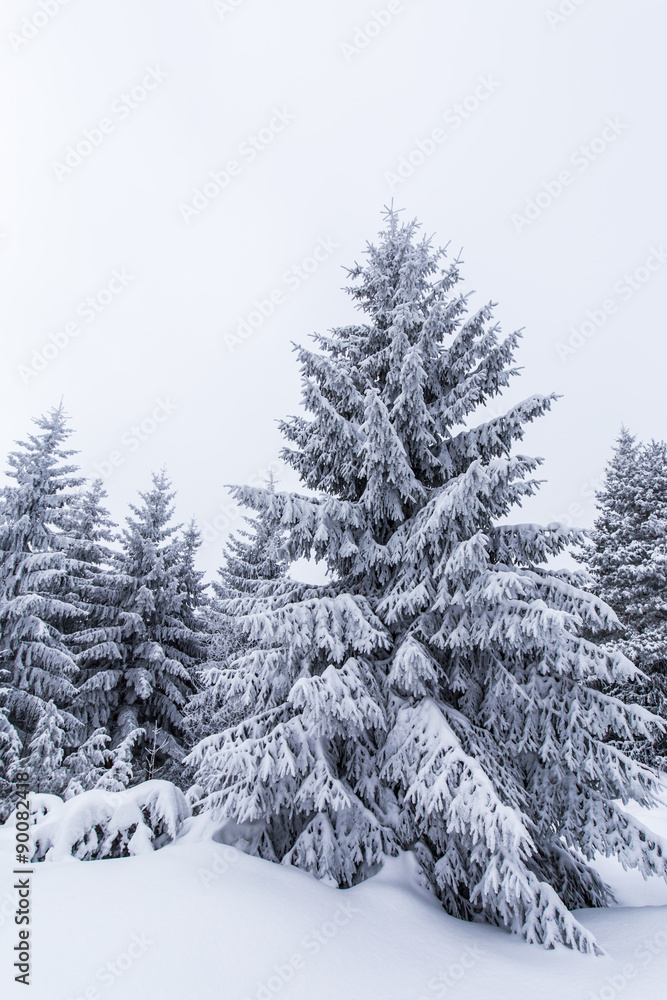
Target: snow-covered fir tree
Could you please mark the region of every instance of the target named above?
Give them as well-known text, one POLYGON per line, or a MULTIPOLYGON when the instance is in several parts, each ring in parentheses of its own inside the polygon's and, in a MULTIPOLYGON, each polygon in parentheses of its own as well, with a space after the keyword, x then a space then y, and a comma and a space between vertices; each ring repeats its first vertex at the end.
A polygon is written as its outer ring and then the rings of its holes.
MULTIPOLYGON (((204 572, 196 569, 196 558, 202 542, 202 536, 193 517, 182 534, 179 573, 180 586, 185 596, 181 609, 182 620, 197 636, 200 649, 199 661, 206 661, 219 652, 230 630, 228 621, 224 620, 207 592, 207 586, 204 582, 204 572)), ((211 731, 206 725, 208 699, 203 695, 204 675, 199 667, 193 674, 194 692, 190 694, 183 711, 183 744, 189 750, 200 739, 211 731)), ((183 769, 181 773, 181 779, 187 783, 192 774, 183 769)))
MULTIPOLYGON (((626 428, 622 428, 606 472, 603 488, 596 494, 598 515, 589 541, 577 557, 586 564, 595 582, 595 591, 617 614, 622 627, 605 636, 607 646, 619 650, 639 667, 645 676, 614 685, 610 690, 627 700, 637 701, 663 717, 667 717, 667 446, 663 441, 640 445, 626 428)), ((654 739, 625 740, 621 746, 652 765, 664 768, 667 761, 667 741, 662 732, 654 739)))
POLYGON ((20 740, 16 731, 9 721, 6 709, 0 705, 0 823, 5 822, 13 807, 12 796, 13 788, 12 777, 18 764, 22 749, 20 740))
POLYGON ((69 510, 66 528, 69 540, 68 554, 77 560, 80 570, 78 576, 72 580, 68 599, 86 614, 65 637, 67 645, 78 666, 77 691, 73 709, 84 725, 85 740, 101 727, 114 727, 118 708, 119 686, 130 641, 143 633, 143 623, 140 615, 122 609, 123 590, 130 581, 124 580, 117 567, 117 556, 112 547, 116 537, 116 527, 103 503, 107 495, 101 479, 96 479, 78 498, 69 510))
POLYGON ((141 746, 146 734, 144 729, 134 729, 115 747, 110 746, 111 737, 103 726, 92 733, 78 749, 68 754, 57 774, 51 790, 67 800, 86 791, 94 789, 110 792, 122 791, 135 782, 133 764, 135 757, 135 745, 141 746))
POLYGON ((180 616, 190 629, 196 632, 200 630, 202 626, 201 613, 207 604, 206 587, 204 580, 204 572, 196 568, 196 559, 202 543, 202 536, 193 517, 183 532, 180 542, 180 553, 178 574, 181 588, 185 595, 180 608, 180 616))
POLYGON ((6 710, 4 726, 8 746, 16 746, 16 738, 26 751, 36 728, 44 718, 49 703, 53 702, 70 744, 76 740, 80 726, 71 711, 77 667, 65 643, 64 634, 81 615, 81 611, 67 597, 71 580, 81 573, 80 561, 68 553, 69 540, 66 532, 70 508, 76 499, 81 480, 70 460, 74 452, 65 446, 70 433, 61 405, 34 421, 38 429, 10 455, 8 477, 14 481, 0 491, 0 697, 6 710), (14 729, 13 737, 7 727, 14 729))
POLYGON ((141 729, 133 729, 118 745, 111 753, 111 765, 97 781, 95 787, 105 791, 114 792, 122 791, 134 783, 133 763, 136 757, 135 744, 140 743, 147 733, 141 729))
MULTIPOLYGON (((257 516, 244 518, 248 528, 239 530, 229 540, 225 549, 223 563, 219 571, 220 580, 212 585, 217 595, 222 600, 228 599, 234 601, 233 613, 244 613, 255 596, 261 596, 267 589, 273 593, 276 581, 284 579, 287 571, 287 560, 283 550, 284 534, 265 511, 260 511, 257 516)), ((266 490, 269 495, 275 493, 275 478, 272 471, 266 479, 266 490)))
POLYGON ((110 770, 113 758, 108 749, 110 737, 105 728, 101 727, 96 730, 73 752, 68 755, 64 763, 63 772, 63 779, 60 783, 63 788, 62 793, 60 788, 55 788, 56 794, 63 794, 65 800, 98 786, 99 782, 105 777, 110 770))
POLYGON ((442 253, 390 211, 379 242, 368 247, 366 264, 352 268, 350 293, 362 313, 359 322, 315 337, 315 349, 299 348, 306 415, 292 418, 281 426, 290 443, 283 458, 299 472, 307 494, 238 487, 235 496, 285 533, 288 556, 324 559, 331 582, 322 586, 295 585, 254 601, 246 622, 250 647, 219 680, 246 713, 242 722, 201 742, 191 756, 209 810, 238 824, 240 846, 265 858, 295 865, 336 886, 350 886, 378 870, 386 856, 410 849, 448 912, 467 919, 490 922, 548 946, 561 942, 584 951, 596 949, 594 939, 569 910, 606 904, 611 894, 589 863, 597 851, 648 874, 667 871, 662 845, 617 803, 651 801, 655 775, 608 743, 608 735, 645 736, 653 725, 651 713, 603 693, 599 686, 632 676, 633 667, 620 651, 600 648, 582 633, 609 629, 614 613, 568 574, 547 569, 544 563, 581 536, 561 526, 510 523, 507 515, 536 490, 538 460, 512 451, 528 423, 549 409, 553 397, 533 396, 494 419, 474 423, 475 410, 501 393, 512 375, 517 333, 501 340, 489 304, 467 316, 467 296, 459 293, 459 263, 441 266, 442 253))
MULTIPOLYGON (((160 765, 166 773, 182 760, 183 709, 195 689, 196 668, 202 656, 201 637, 189 624, 192 610, 188 605, 188 591, 183 581, 184 549, 178 526, 171 525, 174 496, 166 473, 153 474, 151 490, 140 493, 141 505, 131 505, 132 513, 121 535, 120 572, 123 578, 120 608, 134 616, 137 628, 124 643, 124 658, 115 688, 116 703, 112 737, 115 745, 137 729, 158 728, 158 743, 163 749, 160 765)), ((147 746, 143 743, 144 765, 147 746)))
POLYGON ((57 794, 61 792, 65 781, 65 772, 63 767, 64 751, 66 736, 64 729, 64 721, 53 701, 49 701, 44 707, 29 744, 27 763, 34 791, 57 794))
MULTIPOLYGON (((223 552, 223 561, 218 573, 219 579, 213 583, 214 596, 208 607, 208 630, 207 659, 201 670, 201 689, 188 705, 187 714, 191 745, 233 721, 243 717, 253 703, 253 691, 244 689, 245 674, 232 665, 244 650, 249 654, 251 642, 246 634, 248 627, 248 614, 259 600, 264 603, 281 589, 287 573, 287 560, 283 551, 284 533, 264 511, 255 516, 243 518, 248 526, 230 537, 223 552), (238 686, 232 681, 238 678, 238 686)), ((271 495, 276 491, 273 472, 267 478, 267 490, 271 495)))

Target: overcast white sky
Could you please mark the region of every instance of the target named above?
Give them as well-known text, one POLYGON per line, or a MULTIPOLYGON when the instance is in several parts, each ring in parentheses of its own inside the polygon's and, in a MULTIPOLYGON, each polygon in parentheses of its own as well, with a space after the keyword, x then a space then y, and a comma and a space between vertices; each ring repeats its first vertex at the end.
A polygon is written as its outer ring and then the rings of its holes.
POLYGON ((0 216, 1 458, 37 415, 65 397, 85 472, 103 471, 117 520, 153 471, 165 463, 178 490, 178 516, 198 515, 207 539, 201 565, 214 570, 233 511, 224 484, 257 480, 277 456, 281 442, 274 422, 298 406, 299 378, 290 342, 353 318, 341 265, 353 263, 381 225, 381 207, 392 198, 441 242, 463 250, 465 282, 484 300, 494 299, 503 329, 526 328, 519 362, 526 367, 508 399, 556 390, 564 397, 529 433, 523 451, 544 456, 546 486, 522 519, 593 521, 591 495, 622 421, 642 438, 666 437, 663 305, 667 277, 665 189, 664 48, 667 15, 663 6, 648 0, 390 0, 228 0, 3 0, 0 12, 0 124, 3 140, 0 216), (272 294, 279 302, 246 340, 230 346, 240 322, 272 294))

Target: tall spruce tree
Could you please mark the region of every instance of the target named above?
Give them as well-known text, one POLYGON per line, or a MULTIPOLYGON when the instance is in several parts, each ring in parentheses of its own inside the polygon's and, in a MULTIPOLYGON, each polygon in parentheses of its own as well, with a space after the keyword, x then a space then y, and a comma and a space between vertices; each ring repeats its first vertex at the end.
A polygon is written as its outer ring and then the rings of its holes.
MULTIPOLYGON (((16 730, 9 721, 6 708, 0 705, 0 823, 4 823, 11 812, 13 807, 12 798, 13 786, 12 777, 18 764, 22 748, 21 743, 16 730)), ((3 675, 0 674, 0 682, 3 675)))
POLYGON ((4 709, 5 745, 14 754, 19 744, 26 752, 38 726, 45 742, 54 711, 62 721, 65 744, 74 745, 80 728, 71 708, 75 693, 76 665, 66 645, 64 634, 83 614, 69 599, 70 580, 81 574, 80 560, 68 553, 69 510, 76 501, 78 488, 83 481, 70 461, 75 452, 65 446, 71 432, 62 405, 34 420, 38 430, 9 455, 9 476, 14 482, 0 490, 0 696, 4 709))
POLYGON ((180 552, 178 573, 181 590, 185 595, 180 608, 180 615, 189 628, 196 632, 200 630, 203 624, 201 620, 201 613, 207 604, 206 589, 204 582, 205 573, 196 567, 196 559, 202 543, 202 536, 193 517, 183 532, 180 541, 180 552))
POLYGON ((65 636, 67 645, 78 666, 77 691, 73 709, 84 725, 85 739, 102 727, 114 730, 122 687, 120 683, 129 647, 143 632, 143 623, 139 614, 122 609, 123 592, 131 581, 123 578, 117 567, 117 554, 111 546, 116 538, 116 527, 103 503, 107 495, 101 479, 97 479, 81 494, 68 512, 67 531, 69 539, 68 552, 80 565, 79 575, 71 583, 69 599, 85 613, 86 618, 65 636))
MULTIPOLYGON (((240 530, 228 540, 219 572, 219 580, 213 583, 214 597, 208 608, 209 636, 206 661, 201 669, 201 689, 188 706, 188 721, 191 745, 232 722, 241 719, 254 704, 255 688, 245 689, 246 672, 236 670, 235 661, 242 652, 253 646, 248 616, 258 602, 263 606, 275 595, 283 592, 286 581, 287 561, 283 552, 284 534, 265 512, 259 512, 258 516, 245 518, 248 528, 240 530)), ((274 477, 272 472, 267 479, 267 492, 275 493, 274 477)))
MULTIPOLYGON (((212 584, 219 600, 229 600, 234 602, 234 610, 243 613, 250 607, 254 598, 274 592, 277 582, 285 578, 287 570, 287 561, 283 548, 285 541, 284 533, 267 512, 262 510, 254 517, 243 518, 249 528, 240 530, 228 540, 224 553, 223 563, 219 571, 220 580, 212 584)), ((275 478, 272 471, 266 479, 266 492, 270 495, 275 494, 275 478)))
MULTIPOLYGON (((586 564, 595 582, 595 591, 617 614, 621 626, 604 637, 608 647, 619 650, 636 664, 645 675, 614 685, 610 690, 626 700, 636 701, 663 717, 667 717, 667 446, 663 441, 640 445, 626 428, 622 428, 606 472, 603 488, 595 495, 599 512, 589 541, 576 556, 586 564)), ((662 732, 653 739, 642 738, 622 741, 623 749, 651 765, 664 768, 667 763, 667 740, 662 732)))
POLYGON ((316 350, 299 349, 306 416, 293 417, 281 426, 291 445, 283 456, 300 474, 308 494, 238 487, 235 497, 287 532, 288 556, 322 558, 330 569, 328 585, 287 587, 281 599, 272 594, 248 615, 252 650, 237 660, 228 685, 252 691, 254 708, 240 724, 203 741, 191 755, 209 810, 243 825, 244 847, 263 857, 296 865, 338 886, 349 886, 375 872, 388 854, 411 849, 448 912, 467 919, 494 923, 549 947, 559 941, 584 951, 596 949, 594 939, 568 908, 605 904, 611 894, 589 863, 596 852, 618 856, 624 865, 665 875, 664 847, 617 803, 633 799, 648 804, 656 785, 653 774, 606 742, 608 734, 647 734, 651 714, 600 692, 600 683, 631 676, 634 668, 620 652, 601 649, 582 635, 582 628, 605 629, 614 616, 607 606, 575 584, 571 575, 546 569, 544 563, 580 536, 561 526, 506 523, 505 517, 539 486, 531 476, 540 461, 511 451, 527 424, 550 408, 552 397, 531 397, 495 419, 474 425, 473 412, 509 384, 518 334, 500 341, 489 304, 466 318, 467 297, 458 291, 459 266, 440 267, 442 253, 390 211, 379 244, 368 246, 366 263, 350 270, 352 297, 364 315, 359 322, 315 337, 316 350))
POLYGON ((66 741, 66 734, 64 728, 64 719, 58 711, 53 701, 49 701, 41 713, 28 747, 27 767, 31 776, 31 784, 34 791, 57 794, 62 792, 66 780, 63 763, 66 741))
MULTIPOLYGON (((131 506, 132 512, 121 535, 119 566, 123 581, 120 606, 140 624, 125 642, 125 654, 116 688, 117 710, 113 734, 114 743, 127 739, 136 728, 150 730, 149 734, 162 749, 159 765, 164 773, 172 774, 182 758, 183 709, 195 689, 195 672, 202 655, 201 638, 192 628, 188 589, 184 582, 184 544, 178 533, 179 527, 171 524, 174 497, 167 474, 163 471, 152 476, 153 488, 140 494, 141 504, 131 506)), ((135 744, 137 753, 143 749, 145 766, 148 748, 146 742, 135 744)))

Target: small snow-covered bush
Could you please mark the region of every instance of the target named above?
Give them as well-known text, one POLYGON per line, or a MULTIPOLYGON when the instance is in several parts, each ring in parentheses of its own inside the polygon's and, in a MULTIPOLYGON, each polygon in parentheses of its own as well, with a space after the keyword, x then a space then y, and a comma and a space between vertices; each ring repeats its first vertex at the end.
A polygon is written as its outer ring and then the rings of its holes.
POLYGON ((120 792, 109 792, 96 788, 82 793, 64 802, 56 796, 34 796, 33 809, 37 806, 35 818, 33 861, 61 861, 71 857, 81 860, 123 857, 145 853, 158 849, 173 841, 191 810, 182 792, 172 783, 162 780, 151 780, 120 792))

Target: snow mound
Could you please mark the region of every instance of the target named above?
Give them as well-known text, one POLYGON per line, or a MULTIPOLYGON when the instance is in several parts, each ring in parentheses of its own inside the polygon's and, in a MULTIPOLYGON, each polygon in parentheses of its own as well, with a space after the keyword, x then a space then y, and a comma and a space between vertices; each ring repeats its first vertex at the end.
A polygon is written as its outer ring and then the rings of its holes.
POLYGON ((32 796, 35 817, 33 861, 62 861, 68 859, 89 860, 124 857, 149 853, 173 841, 190 815, 190 808, 182 792, 172 783, 162 780, 151 780, 121 792, 108 792, 98 789, 89 790, 65 802, 53 795, 32 796))

